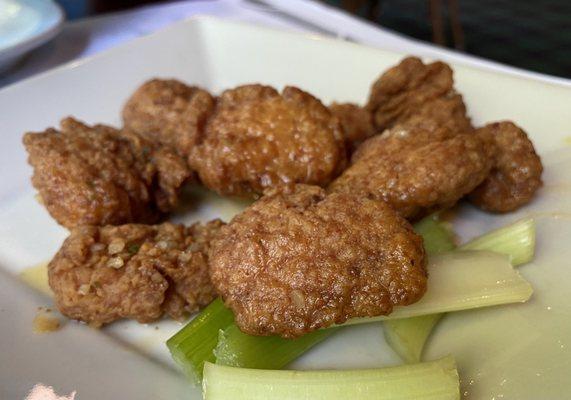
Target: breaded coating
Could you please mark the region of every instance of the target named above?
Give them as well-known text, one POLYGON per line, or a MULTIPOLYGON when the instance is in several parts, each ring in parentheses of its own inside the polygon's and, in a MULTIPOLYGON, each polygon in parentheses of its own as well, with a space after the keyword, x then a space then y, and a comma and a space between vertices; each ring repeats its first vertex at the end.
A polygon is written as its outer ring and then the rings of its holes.
POLYGON ((373 125, 372 115, 367 108, 351 103, 332 103, 329 107, 329 109, 333 114, 339 118, 343 128, 346 148, 350 154, 365 140, 374 135, 376 131, 373 125))
POLYGON ((288 338, 297 337, 320 328, 342 323, 351 318, 389 314, 394 306, 411 304, 420 299, 426 290, 426 258, 421 237, 415 234, 410 224, 399 216, 385 203, 350 194, 338 193, 327 195, 323 188, 305 185, 295 185, 264 196, 225 226, 212 244, 210 256, 211 280, 227 306, 233 310, 236 323, 243 332, 255 335, 278 335, 288 338))
POLYGON ((208 274, 208 252, 212 238, 217 234, 223 222, 216 220, 204 225, 198 223, 190 227, 168 223, 153 226, 136 224, 103 227, 81 226, 73 229, 48 267, 49 283, 54 293, 58 309, 66 316, 98 326, 123 318, 131 318, 143 323, 151 322, 166 314, 175 319, 181 319, 185 314, 195 312, 210 303, 216 296, 208 274))
POLYGON ((235 195, 250 196, 262 193, 266 189, 285 184, 302 183, 326 185, 341 172, 346 163, 346 157, 342 129, 339 121, 318 99, 294 87, 286 87, 281 94, 271 87, 259 85, 245 85, 222 93, 217 102, 215 111, 205 127, 204 136, 189 159, 190 166, 196 170, 203 184, 223 195, 235 195))
POLYGON ((186 158, 200 135, 208 117, 214 111, 215 99, 208 92, 198 87, 186 85, 176 80, 153 79, 148 81, 138 88, 125 104, 122 114, 125 126, 151 141, 160 143, 173 149, 186 158))
POLYGON ((489 142, 472 133, 460 134, 445 127, 441 127, 434 121, 426 120, 421 123, 417 122, 398 125, 382 134, 369 139, 361 145, 353 155, 351 166, 329 186, 330 192, 351 193, 385 201, 389 204, 402 216, 410 220, 415 220, 431 212, 450 207, 480 184, 487 176, 492 166, 494 149, 489 142))
POLYGON ((155 222, 163 212, 169 211, 177 204, 178 190, 191 174, 184 160, 168 149, 155 147, 149 142, 127 130, 119 130, 103 125, 88 126, 70 117, 61 122, 60 132, 52 128, 40 133, 26 133, 23 142, 29 154, 29 162, 34 169, 32 183, 39 192, 43 203, 52 217, 62 225, 71 228, 80 225, 95 225, 118 224, 130 222, 155 222))
POLYGON ((512 122, 504 121, 489 124, 477 130, 477 135, 484 135, 490 138, 497 149, 493 168, 488 177, 469 196, 470 201, 479 207, 487 211, 502 213, 512 211, 528 203, 542 184, 541 177, 543 169, 540 157, 536 153, 533 145, 524 131, 512 122))
POLYGON ((407 57, 399 64, 389 69, 373 84, 367 107, 373 115, 373 120, 376 130, 381 131, 390 128, 399 123, 405 123, 411 117, 416 115, 431 119, 441 125, 447 125, 460 131, 469 131, 473 130, 469 119, 466 114, 466 108, 461 96, 454 91, 453 71, 448 65, 442 62, 436 62, 429 64, 423 64, 421 60, 415 57, 407 57))

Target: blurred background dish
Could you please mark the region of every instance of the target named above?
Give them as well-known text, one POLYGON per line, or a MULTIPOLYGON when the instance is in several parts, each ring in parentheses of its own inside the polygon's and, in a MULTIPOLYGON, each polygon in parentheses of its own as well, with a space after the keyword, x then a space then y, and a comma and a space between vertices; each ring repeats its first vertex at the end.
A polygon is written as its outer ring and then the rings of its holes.
MULTIPOLYGON (((567 55, 571 42, 571 2, 567 0, 525 0, 521 1, 505 0, 315 0, 316 4, 342 10, 388 32, 393 32, 426 43, 520 68, 546 74, 567 78, 571 78, 571 59, 567 55)), ((166 0, 55 0, 63 6, 69 19, 73 19, 149 5, 165 5, 173 2, 166 0)), ((260 4, 270 4, 280 9, 289 3, 297 18, 307 17, 307 7, 297 7, 302 3, 311 3, 288 0, 245 0, 241 3, 260 4)), ((186 0, 187 3, 215 5, 221 1, 207 0, 186 0)), ((326 16, 321 12, 319 25, 328 23, 326 16)), ((340 26, 333 26, 337 29, 345 29, 340 26)))
POLYGON ((64 18, 63 10, 53 0, 0 0, 0 73, 4 72, 15 64, 28 52, 53 38, 60 31, 64 18))
MULTIPOLYGON (((571 58, 566 56, 571 44, 571 31, 568 27, 571 4, 568 0, 543 0, 523 2, 484 0, 248 0, 53 0, 62 7, 68 21, 57 38, 33 51, 15 67, 0 75, 0 88, 67 62, 84 58, 127 41, 155 32, 175 22, 198 15, 205 15, 292 31, 306 32, 339 38, 379 48, 457 63, 462 63, 564 85, 571 85, 571 58)), ((0 0, 0 13, 6 13, 6 5, 18 0, 0 0)))

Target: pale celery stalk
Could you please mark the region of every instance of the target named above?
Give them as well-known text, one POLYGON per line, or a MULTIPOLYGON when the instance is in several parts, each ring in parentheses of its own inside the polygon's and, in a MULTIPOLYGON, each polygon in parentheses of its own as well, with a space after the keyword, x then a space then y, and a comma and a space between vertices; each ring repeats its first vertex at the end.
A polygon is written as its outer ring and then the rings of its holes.
MULTIPOLYGON (((516 266, 529 262, 533 258, 535 246, 535 224, 533 219, 524 219, 505 227, 487 233, 463 245, 460 249, 488 250, 508 255, 512 264, 516 266)), ((388 321, 383 322, 383 330, 386 341, 400 357, 404 361, 408 363, 419 362, 427 339, 436 324, 444 314, 433 314, 418 317, 388 321)))
MULTIPOLYGON (((277 368, 277 364, 283 366, 313 345, 324 339, 320 334, 315 334, 318 339, 313 342, 311 336, 299 346, 293 341, 287 341, 287 345, 291 347, 291 357, 286 357, 286 347, 275 346, 276 341, 280 342, 286 340, 277 338, 270 339, 249 337, 246 341, 241 342, 241 337, 247 336, 238 331, 232 321, 232 313, 223 306, 219 299, 213 305, 218 312, 209 312, 210 306, 206 309, 194 320, 178 334, 169 341, 169 347, 175 359, 195 382, 200 379, 200 373, 196 372, 201 366, 204 361, 214 361, 213 351, 218 341, 218 330, 225 330, 220 337, 219 352, 222 362, 246 366, 254 365, 260 368, 277 368), (282 349, 279 357, 272 361, 273 348, 282 349), (242 347, 240 343, 255 343, 250 349, 242 347), (257 355, 263 354, 263 360, 257 360, 257 355)), ((445 309, 433 308, 411 310, 420 315, 430 312, 435 312, 506 303, 512 301, 523 301, 531 294, 531 289, 527 283, 519 281, 519 298, 516 291, 512 290, 508 287, 493 291, 488 299, 480 304, 472 295, 464 305, 457 299, 454 307, 445 309)), ((430 225, 438 221, 430 217, 425 221, 431 221, 428 228, 420 233, 425 235, 425 243, 429 244, 433 243, 434 232, 442 237, 450 231, 430 225)), ((380 319, 376 318, 366 318, 356 322, 371 322, 380 319)), ((398 308, 393 316, 405 317, 398 308)), ((507 281, 516 284, 518 280, 510 276, 507 281)), ((443 248, 441 243, 434 248, 443 248)), ((499 271, 506 271, 501 267, 499 271)), ((445 248, 450 246, 444 243, 445 248)))
POLYGON ((232 324, 234 318, 232 312, 226 308, 220 299, 216 299, 189 323, 166 342, 167 346, 173 358, 193 384, 199 385, 202 379, 203 367, 205 361, 215 361, 213 350, 217 343, 219 330, 223 329, 232 324))
POLYGON ((403 361, 410 364, 420 362, 424 346, 434 327, 444 314, 432 314, 423 316, 394 320, 384 321, 382 325, 385 339, 389 345, 398 355, 403 361))
POLYGON ((529 262, 534 258, 536 236, 535 233, 535 221, 532 219, 523 219, 512 224, 489 232, 468 242, 460 247, 460 249, 467 250, 486 250, 508 255, 513 266, 518 266, 529 262))
POLYGON ((423 237, 424 245, 426 251, 428 255, 452 250, 456 247, 454 243, 454 234, 450 227, 447 223, 440 221, 438 214, 434 214, 423 219, 414 225, 415 232, 423 237))
MULTIPOLYGON (((404 362, 411 363, 419 362, 426 341, 436 324, 444 314, 432 314, 423 316, 394 320, 384 321, 382 325, 385 339, 389 345, 399 356, 404 362)), ((423 236, 425 250, 429 256, 445 251, 453 250, 456 247, 454 241, 454 234, 451 228, 439 219, 438 213, 426 218, 415 224, 414 228, 416 232, 423 236)))
MULTIPOLYGON (((532 288, 512 267, 507 256, 492 252, 472 251, 456 251, 432 256, 428 266, 430 277, 427 292, 419 302, 405 307, 397 307, 389 316, 351 319, 345 324, 367 323, 378 321, 429 315, 443 312, 454 311, 525 301, 531 296, 532 288)), ((312 336, 298 343, 277 338, 258 338, 245 335, 233 326, 229 326, 219 337, 217 353, 217 363, 237 366, 265 368, 275 368, 282 367, 312 346, 312 336), (286 351, 272 348, 278 342, 286 351), (277 360, 271 360, 275 356, 277 360)))
POLYGON ((216 364, 248 368, 271 369, 281 369, 312 347, 335 333, 340 328, 332 328, 314 331, 295 339, 286 339, 276 336, 252 336, 242 332, 233 324, 225 329, 220 331, 218 344, 214 352, 216 359, 216 364))
POLYGON ((449 356, 436 361, 378 369, 307 371, 246 369, 218 365, 207 362, 204 367, 203 396, 205 400, 362 400, 403 400, 407 399, 426 400, 460 400, 459 377, 454 359, 449 356))
POLYGON ((468 250, 469 251, 455 251, 436 255, 429 259, 428 270, 430 277, 425 295, 416 303, 403 307, 396 307, 390 315, 367 318, 357 318, 349 320, 346 324, 355 324, 414 317, 438 313, 463 310, 528 301, 533 291, 531 285, 515 271, 507 256, 493 252, 468 250))

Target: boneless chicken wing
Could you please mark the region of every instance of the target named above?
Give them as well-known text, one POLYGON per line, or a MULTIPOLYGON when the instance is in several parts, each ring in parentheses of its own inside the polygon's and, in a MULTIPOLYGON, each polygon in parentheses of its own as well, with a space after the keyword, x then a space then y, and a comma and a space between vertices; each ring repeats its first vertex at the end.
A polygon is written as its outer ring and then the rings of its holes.
POLYGON ((411 220, 417 219, 431 212, 450 207, 484 181, 492 168, 494 148, 488 141, 473 133, 459 134, 430 120, 423 120, 399 124, 379 135, 367 140, 354 153, 351 166, 329 186, 329 191, 333 193, 351 193, 387 202, 402 216, 411 220))
POLYGON ((397 124, 406 122, 411 116, 419 116, 435 121, 440 125, 447 125, 458 131, 469 131, 473 129, 469 119, 466 114, 466 109, 461 95, 454 90, 453 71, 447 64, 440 62, 425 64, 419 59, 415 57, 407 57, 398 64, 385 72, 372 86, 367 107, 372 114, 375 127, 380 132, 397 124))
POLYGON ((469 196, 470 201, 484 210, 495 212, 507 212, 512 211, 529 202, 541 185, 541 176, 543 169, 540 157, 536 153, 533 145, 523 130, 513 123, 508 121, 503 121, 489 124, 479 129, 476 134, 487 137, 497 149, 495 153, 494 165, 488 177, 469 196))
POLYGON ((247 85, 223 92, 217 101, 215 111, 206 124, 203 135, 189 158, 190 166, 197 171, 200 179, 205 186, 225 195, 244 195, 249 196, 263 193, 267 189, 285 184, 300 183, 327 185, 345 166, 346 158, 342 128, 339 121, 320 101, 309 94, 293 87, 286 87, 281 94, 271 87, 259 85, 247 85))
POLYGON ((365 140, 377 133, 374 126, 371 112, 366 108, 353 103, 332 103, 329 108, 332 113, 339 118, 342 126, 345 140, 345 145, 349 153, 351 153, 365 140))
POLYGON ((349 318, 389 314, 394 306, 412 304, 425 293, 427 277, 425 268, 426 260, 421 237, 414 233, 410 224, 393 211, 386 203, 347 193, 328 194, 321 188, 304 184, 281 189, 263 197, 230 222, 213 241, 210 256, 210 270, 213 284, 226 303, 234 312, 236 323, 242 331, 255 335, 279 335, 285 337, 296 337, 317 329, 344 322, 349 318))
POLYGON ((69 228, 79 225, 98 225, 156 221, 162 213, 170 211, 177 203, 179 187, 192 175, 184 160, 168 149, 157 147, 130 131, 116 129, 103 125, 88 126, 71 118, 62 120, 60 130, 51 129, 38 133, 27 133, 24 137, 24 143, 29 155, 29 162, 34 169, 32 181, 49 213, 61 224, 69 228))
POLYGON ((122 113, 125 126, 152 141, 170 147, 186 158, 200 136, 207 119, 213 111, 216 99, 205 90, 195 86, 188 86, 179 81, 171 79, 153 79, 145 83, 134 92, 125 105, 122 113))
POLYGON ((190 227, 168 223, 157 225, 130 224, 117 226, 82 226, 74 228, 48 267, 49 283, 54 293, 58 308, 66 316, 98 326, 123 318, 131 318, 144 323, 153 321, 165 314, 177 319, 196 311, 210 303, 216 297, 208 273, 208 253, 210 242, 222 226, 222 222, 216 220, 206 224, 196 224, 190 227))

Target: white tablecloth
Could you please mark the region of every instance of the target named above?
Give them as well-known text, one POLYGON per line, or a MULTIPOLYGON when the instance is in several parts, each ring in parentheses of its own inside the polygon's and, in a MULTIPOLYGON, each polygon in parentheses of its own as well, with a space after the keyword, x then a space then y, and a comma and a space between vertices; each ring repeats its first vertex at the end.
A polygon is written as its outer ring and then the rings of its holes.
POLYGON ((15 69, 0 77, 0 88, 69 61, 94 54, 121 43, 156 31, 175 21, 198 15, 206 15, 274 27, 281 29, 337 36, 375 47, 466 64, 522 76, 532 77, 571 87, 571 80, 547 76, 506 66, 410 39, 357 18, 323 4, 310 0, 263 0, 273 6, 261 5, 243 0, 201 0, 199 1, 183 1, 163 5, 144 7, 138 9, 75 21, 66 23, 60 35, 51 42, 34 51, 15 69))

